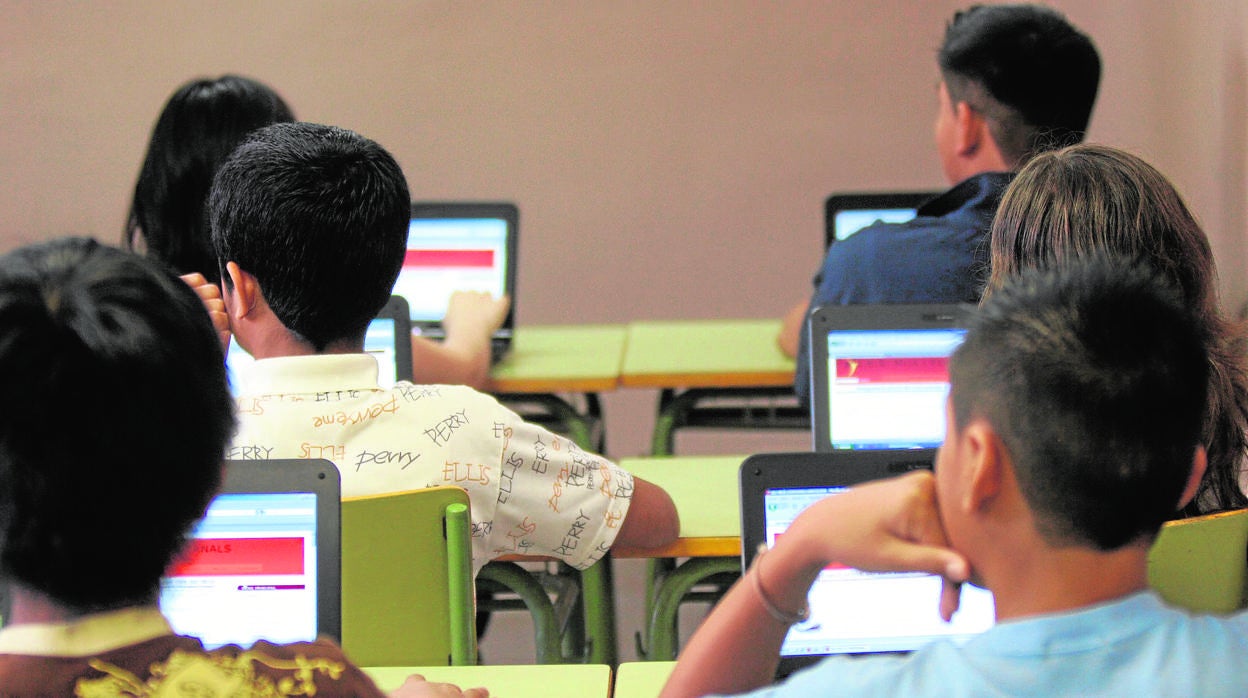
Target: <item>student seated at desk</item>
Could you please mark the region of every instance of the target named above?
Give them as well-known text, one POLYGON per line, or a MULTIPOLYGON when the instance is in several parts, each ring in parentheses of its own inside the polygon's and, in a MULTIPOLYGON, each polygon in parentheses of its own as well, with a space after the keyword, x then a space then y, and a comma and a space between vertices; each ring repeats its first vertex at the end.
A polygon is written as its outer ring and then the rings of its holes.
MULTIPOLYGON (((270 124, 294 121, 293 113, 277 91, 253 79, 226 74, 216 79, 198 78, 183 84, 170 96, 156 121, 136 184, 122 240, 124 247, 167 263, 196 286, 220 283, 220 272, 212 245, 206 213, 207 198, 214 174, 224 160, 251 131, 270 124)), ((439 383, 462 384, 480 389, 488 385, 490 364, 490 337, 505 319, 510 300, 476 292, 459 292, 452 295, 445 320, 446 338, 442 343, 412 334, 413 369, 418 380, 439 383)))
POLYGON ((984 4, 956 12, 948 23, 939 52, 935 145, 950 189, 920 207, 914 220, 903 223, 877 222, 830 246, 814 281, 813 294, 788 312, 777 340, 784 353, 798 358, 794 387, 800 398, 809 398, 809 347, 803 328, 809 310, 823 304, 898 303, 970 303, 978 301, 987 268, 987 233, 1000 198, 1013 173, 1035 153, 1083 140, 1096 97, 1101 73, 1099 54, 1090 39, 1050 7, 1032 4, 984 4))
POLYGON ((1018 270, 1059 265, 1092 253, 1107 253, 1144 260, 1158 268, 1181 293, 1184 302, 1197 316, 1210 338, 1210 382, 1203 434, 1209 461, 1199 492, 1182 514, 1191 515, 1246 507, 1248 440, 1248 342, 1243 325, 1227 321, 1221 310, 1216 286, 1217 270, 1209 239, 1172 184, 1155 168, 1133 154, 1103 145, 1083 144, 1038 155, 1025 166, 1005 194, 990 232, 991 275, 985 292, 987 296, 1018 270))
POLYGON ((219 298, 207 301, 219 320, 226 319, 236 341, 258 360, 239 377, 239 428, 229 455, 236 458, 325 458, 339 465, 344 496, 387 493, 441 485, 463 486, 470 496, 474 568, 505 554, 550 556, 582 570, 602 557, 613 543, 655 548, 675 539, 679 530, 675 508, 666 493, 565 438, 526 422, 491 397, 462 386, 397 384, 392 390, 378 387, 376 360, 362 352, 365 328, 388 298, 404 257, 410 206, 408 187, 396 161, 381 146, 353 132, 325 125, 276 124, 253 133, 218 171, 210 199, 211 228, 216 252, 225 272, 219 298))
POLYGON ((984 302, 952 360, 946 436, 934 470, 866 485, 820 501, 800 514, 771 551, 758 555, 752 567, 712 612, 682 654, 661 696, 668 698, 755 690, 757 696, 1176 696, 1243 696, 1242 662, 1248 651, 1248 612, 1229 617, 1195 616, 1166 606, 1147 587, 1147 553, 1162 523, 1194 496, 1207 463, 1201 433, 1208 373, 1208 339, 1201 324, 1163 277, 1120 258, 1094 257, 1047 271, 1031 271, 1012 278, 984 302), (833 657, 770 688, 781 641, 805 608, 807 590, 820 571, 832 561, 866 570, 928 572, 945 577, 939 608, 946 619, 957 610, 960 584, 970 581, 994 592, 998 625, 961 646, 939 640, 907 656, 833 657))
MULTIPOLYGON (((134 695, 379 696, 383 693, 329 639, 280 645, 264 642, 206 650, 197 638, 175 635, 157 605, 160 581, 220 484, 223 452, 235 424, 221 349, 197 298, 183 283, 156 264, 86 239, 65 239, 20 249, 0 258, 0 397, 8 407, 0 418, 0 567, 12 605, 0 635, 0 696, 134 695)), ((460 695, 457 689, 411 680, 396 695, 421 696, 460 695)))

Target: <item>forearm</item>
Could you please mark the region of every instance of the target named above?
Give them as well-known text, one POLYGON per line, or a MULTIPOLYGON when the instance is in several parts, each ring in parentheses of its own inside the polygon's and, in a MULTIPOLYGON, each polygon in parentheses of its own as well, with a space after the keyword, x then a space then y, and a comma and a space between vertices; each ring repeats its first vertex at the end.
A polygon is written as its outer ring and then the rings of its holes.
POLYGON ((418 383, 433 383, 466 385, 475 389, 482 390, 488 387, 490 364, 490 345, 488 337, 473 340, 466 337, 449 337, 441 343, 413 335, 412 340, 412 357, 414 380, 418 383))
POLYGON ((772 683, 778 662, 779 648, 790 627, 789 622, 778 620, 768 609, 769 603, 784 614, 792 614, 805 606, 807 593, 821 566, 807 562, 797 549, 790 554, 778 549, 758 559, 743 577, 717 605, 713 613, 704 621, 680 656, 678 663, 660 695, 664 698, 694 697, 714 693, 732 694, 757 689, 772 683))

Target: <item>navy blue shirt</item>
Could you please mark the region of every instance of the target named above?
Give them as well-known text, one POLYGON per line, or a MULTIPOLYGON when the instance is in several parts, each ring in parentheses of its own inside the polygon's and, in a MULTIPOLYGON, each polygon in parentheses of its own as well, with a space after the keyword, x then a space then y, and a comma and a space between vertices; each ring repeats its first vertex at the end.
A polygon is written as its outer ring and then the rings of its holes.
MULTIPOLYGON (((921 206, 915 218, 903 224, 877 223, 831 245, 819 272, 814 279, 815 290, 809 308, 832 304, 927 303, 977 303, 988 275, 988 232, 1001 196, 1014 174, 991 172, 975 175, 921 206)), ((809 396, 809 340, 803 327, 796 364, 795 390, 805 403, 809 396)))

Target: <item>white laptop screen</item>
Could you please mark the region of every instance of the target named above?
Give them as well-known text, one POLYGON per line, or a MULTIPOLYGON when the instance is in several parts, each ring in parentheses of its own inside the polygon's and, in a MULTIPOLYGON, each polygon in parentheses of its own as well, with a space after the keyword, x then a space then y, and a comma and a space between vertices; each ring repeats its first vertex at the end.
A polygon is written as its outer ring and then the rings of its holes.
POLYGON ((462 290, 490 292, 496 298, 507 294, 508 222, 501 218, 412 218, 410 222, 406 256, 392 293, 407 298, 413 323, 438 323, 444 318, 451 293, 462 290))
MULTIPOLYGON (((797 656, 857 653, 910 651, 941 637, 962 642, 990 627, 996 618, 991 592, 968 585, 963 586, 960 610, 948 624, 941 619, 938 612, 941 582, 940 577, 919 573, 870 573, 834 564, 822 570, 809 592, 810 619, 793 627, 786 636, 780 652, 781 656, 797 656)), ((821 498, 843 492, 843 487, 768 488, 764 494, 766 541, 772 547, 800 512, 821 498)))
MULTIPOLYGON (((392 388, 398 380, 399 362, 396 353, 396 322, 390 318, 380 317, 372 320, 366 332, 364 347, 365 352, 375 357, 378 364, 378 382, 380 387, 392 388)), ((246 367, 255 362, 254 358, 236 342, 232 341, 226 356, 227 371, 232 392, 236 395, 240 394, 240 383, 246 367)))
POLYGON ((948 358, 964 338, 965 330, 956 328, 932 328, 928 329, 832 330, 827 333, 828 432, 832 449, 927 448, 938 446, 944 439, 945 401, 949 389, 948 358))
POLYGON ((176 633, 199 637, 209 649, 232 643, 245 646, 262 639, 278 643, 314 640, 318 634, 316 494, 308 492, 278 492, 274 493, 225 493, 217 495, 194 532, 186 554, 169 569, 161 584, 160 606, 176 633))
POLYGON ((912 220, 916 215, 916 208, 883 208, 881 209, 853 209, 837 211, 834 215, 834 232, 835 240, 839 241, 844 240, 860 230, 877 222, 890 223, 902 223, 912 220))

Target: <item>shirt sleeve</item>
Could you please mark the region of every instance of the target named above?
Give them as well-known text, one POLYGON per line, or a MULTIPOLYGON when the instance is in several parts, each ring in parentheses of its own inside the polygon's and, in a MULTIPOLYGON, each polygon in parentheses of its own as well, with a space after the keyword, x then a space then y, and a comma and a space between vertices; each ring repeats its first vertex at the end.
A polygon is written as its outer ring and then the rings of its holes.
POLYGON ((537 555, 554 557, 578 569, 584 569, 603 557, 613 543, 630 505, 634 485, 632 476, 605 458, 585 451, 569 439, 527 422, 506 408, 499 406, 499 472, 498 497, 487 541, 490 559, 509 554, 537 555))

